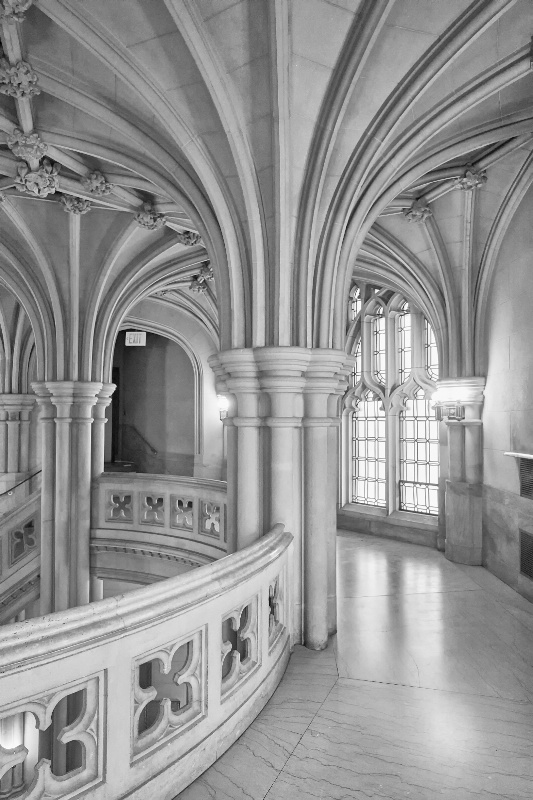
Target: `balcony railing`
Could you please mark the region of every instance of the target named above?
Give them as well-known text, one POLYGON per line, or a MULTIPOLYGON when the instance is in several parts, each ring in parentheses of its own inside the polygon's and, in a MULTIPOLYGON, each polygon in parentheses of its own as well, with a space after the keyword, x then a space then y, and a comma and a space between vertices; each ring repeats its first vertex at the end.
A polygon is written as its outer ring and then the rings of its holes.
POLYGON ((40 492, 36 492, 22 501, 16 509, 5 514, 1 521, 0 544, 0 625, 8 622, 32 601, 39 597, 40 552, 40 492))
MULTIPOLYGON (((0 640, 0 772, 2 796, 15 795, 26 800, 40 800, 45 797, 72 798, 82 793, 94 800, 175 796, 221 755, 252 721, 280 681, 290 653, 290 607, 288 572, 292 537, 279 526, 251 547, 190 572, 117 597, 3 628, 0 640)), ((113 507, 131 511, 140 526, 145 510, 143 488, 131 503, 109 501, 109 495, 116 487, 104 485, 102 515, 108 515, 113 507)))
POLYGON ((149 475, 138 473, 105 473, 97 479, 94 486, 91 543, 91 572, 98 578, 119 578, 140 583, 148 583, 175 575, 221 558, 228 552, 226 529, 226 484, 220 481, 164 475, 149 475))

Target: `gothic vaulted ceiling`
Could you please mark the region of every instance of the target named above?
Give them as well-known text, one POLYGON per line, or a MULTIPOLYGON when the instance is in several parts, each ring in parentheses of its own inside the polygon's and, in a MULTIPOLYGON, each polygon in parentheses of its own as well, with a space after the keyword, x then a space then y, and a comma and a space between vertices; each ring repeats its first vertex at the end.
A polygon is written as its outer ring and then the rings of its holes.
POLYGON ((430 316, 438 336, 445 374, 468 374, 483 368, 482 339, 483 311, 501 243, 519 203, 525 201, 532 177, 533 126, 531 48, 533 5, 528 0, 128 0, 0 0, 2 59, 0 63, 0 328, 5 362, 18 358, 40 378, 109 380, 110 352, 122 319, 147 295, 199 320, 221 348, 274 344, 345 348, 346 300, 354 276, 406 291, 430 316))

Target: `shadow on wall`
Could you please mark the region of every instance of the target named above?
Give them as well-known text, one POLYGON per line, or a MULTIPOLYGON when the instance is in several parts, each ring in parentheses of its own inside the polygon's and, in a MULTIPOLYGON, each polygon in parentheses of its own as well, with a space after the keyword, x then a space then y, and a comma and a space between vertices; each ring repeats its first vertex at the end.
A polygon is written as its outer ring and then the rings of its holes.
POLYGON ((111 460, 133 462, 137 472, 194 476, 195 436, 195 378, 192 364, 186 352, 175 342, 152 333, 147 333, 145 347, 125 347, 125 335, 122 331, 117 340, 114 359, 114 381, 118 387, 113 398, 112 426, 116 431, 109 431, 112 449, 111 460))
POLYGON ((192 477, 194 473, 194 454, 166 452, 160 453, 147 442, 131 424, 123 423, 121 427, 122 456, 121 460, 134 463, 138 472, 156 474, 169 474, 192 477))

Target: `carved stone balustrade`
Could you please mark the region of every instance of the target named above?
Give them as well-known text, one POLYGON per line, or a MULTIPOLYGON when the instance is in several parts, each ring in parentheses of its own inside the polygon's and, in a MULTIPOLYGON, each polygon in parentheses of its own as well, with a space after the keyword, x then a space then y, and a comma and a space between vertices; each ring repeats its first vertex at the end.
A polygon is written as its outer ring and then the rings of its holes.
POLYGON ((221 481, 163 475, 151 475, 131 473, 105 473, 95 480, 93 494, 93 514, 91 536, 91 573, 96 579, 116 578, 142 583, 149 583, 176 575, 213 561, 227 554, 226 507, 226 484, 221 481))
MULTIPOLYGON (((93 800, 116 800, 120 798, 175 797, 214 761, 247 729, 277 687, 288 662, 290 646, 290 608, 286 598, 293 538, 279 525, 250 547, 189 573, 106 600, 4 627, 0 641, 0 778, 2 785, 17 786, 19 800, 42 800, 49 797, 70 798, 81 793, 93 800)), ((116 503, 118 518, 128 514, 127 504, 116 503)), ((159 507, 148 504, 135 513, 150 510, 157 514, 159 507)))
POLYGON ((40 579, 40 492, 35 492, 18 505, 16 509, 3 516, 0 535, 0 624, 4 624, 13 618, 30 603, 39 597, 40 579))

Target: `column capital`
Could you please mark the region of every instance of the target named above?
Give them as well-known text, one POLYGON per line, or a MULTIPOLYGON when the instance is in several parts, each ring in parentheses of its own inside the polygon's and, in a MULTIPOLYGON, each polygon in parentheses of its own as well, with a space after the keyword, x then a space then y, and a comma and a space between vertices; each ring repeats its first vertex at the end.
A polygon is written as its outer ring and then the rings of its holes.
POLYGON ((45 385, 50 393, 50 399, 57 410, 57 419, 92 420, 92 410, 103 387, 101 382, 50 381, 49 381, 45 385))

